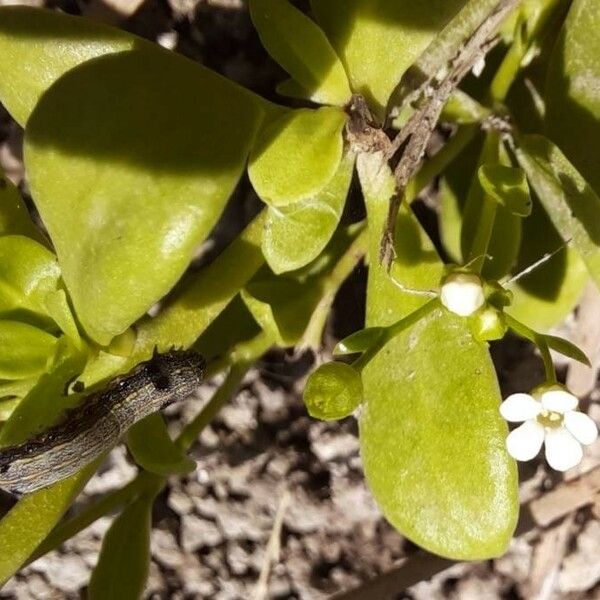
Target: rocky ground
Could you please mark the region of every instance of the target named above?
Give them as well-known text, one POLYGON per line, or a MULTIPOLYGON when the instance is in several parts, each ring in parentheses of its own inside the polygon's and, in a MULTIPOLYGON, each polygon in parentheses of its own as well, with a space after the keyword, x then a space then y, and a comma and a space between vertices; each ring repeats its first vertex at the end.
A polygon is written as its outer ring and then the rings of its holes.
MULTIPOLYGON (((198 470, 184 478, 172 478, 156 504, 152 537, 152 562, 146 597, 228 600, 259 598, 317 600, 351 588, 390 570, 406 557, 415 556, 416 548, 386 524, 366 488, 360 464, 356 423, 351 419, 329 425, 309 419, 302 405, 301 388, 310 364, 303 358, 280 353, 271 355, 247 376, 242 390, 203 433, 193 451, 198 470), (274 559, 266 593, 258 581, 268 559, 274 559)), ((600 599, 600 502, 574 511, 565 520, 516 538, 506 555, 498 560, 459 565, 398 593, 396 598, 476 600, 497 599, 600 599)), ((262 94, 270 95, 281 74, 261 48, 240 0, 172 0, 168 2, 125 0, 95 1, 51 0, 48 5, 111 22, 189 55, 262 94)), ((27 567, 0 591, 0 598, 41 599, 84 597, 85 587, 98 555, 101 539, 113 517, 105 517, 55 551, 27 567)), ((540 362, 527 345, 512 339, 493 349, 504 394, 527 389, 540 379, 540 362)), ((82 504, 132 479, 136 472, 123 447, 117 448, 77 503, 82 504)), ((23 180, 19 129, 4 112, 0 116, 0 163, 15 182, 23 180)), ((523 501, 543 493, 557 483, 541 462, 527 464, 521 473, 523 501)), ((192 399, 169 408, 168 417, 174 431, 195 414, 214 389, 214 383, 206 383, 192 399)), ((584 309, 565 324, 563 333, 578 341, 590 326, 584 309)), ((593 447, 575 477, 600 465, 600 443, 593 447)), ((360 275, 347 286, 348 299, 361 297, 360 275)), ((590 414, 600 421, 597 392, 592 391, 590 414)), ((571 368, 569 376, 577 379, 577 371, 571 368)))

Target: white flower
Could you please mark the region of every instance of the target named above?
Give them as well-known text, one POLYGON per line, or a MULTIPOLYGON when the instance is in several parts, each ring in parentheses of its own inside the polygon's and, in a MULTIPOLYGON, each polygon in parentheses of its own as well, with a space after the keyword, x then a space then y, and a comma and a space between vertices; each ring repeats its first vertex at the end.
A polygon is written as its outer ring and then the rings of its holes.
POLYGON ((577 411, 578 399, 562 388, 553 388, 542 392, 539 399, 528 394, 522 393, 511 394, 500 406, 500 413, 508 422, 524 422, 507 436, 506 444, 509 454, 518 461, 528 461, 536 456, 545 441, 545 456, 550 466, 557 471, 565 471, 577 465, 583 457, 582 445, 588 445, 594 442, 598 435, 598 429, 595 422, 585 414, 577 411))
POLYGON ((450 311, 460 316, 466 317, 471 315, 479 309, 485 302, 485 298, 481 279, 476 274, 468 273, 451 273, 444 281, 441 287, 440 298, 443 305, 450 311))

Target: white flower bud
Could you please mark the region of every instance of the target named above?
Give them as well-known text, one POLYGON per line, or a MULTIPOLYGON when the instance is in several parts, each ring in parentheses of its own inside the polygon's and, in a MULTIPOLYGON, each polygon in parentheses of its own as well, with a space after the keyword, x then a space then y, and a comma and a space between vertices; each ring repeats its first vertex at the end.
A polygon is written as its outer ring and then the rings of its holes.
POLYGON ((446 277, 441 288, 440 298, 443 305, 450 311, 460 316, 465 317, 472 315, 475 312, 485 303, 485 298, 481 280, 476 274, 468 273, 452 273, 446 277))

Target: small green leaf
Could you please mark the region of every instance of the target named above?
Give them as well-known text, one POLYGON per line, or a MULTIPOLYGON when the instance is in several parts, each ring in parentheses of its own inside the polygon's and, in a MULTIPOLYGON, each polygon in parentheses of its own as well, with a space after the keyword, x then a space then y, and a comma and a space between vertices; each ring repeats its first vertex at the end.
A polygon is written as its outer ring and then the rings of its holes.
POLYGON ((359 373, 348 364, 337 362, 330 362, 322 365, 310 375, 304 390, 304 402, 310 415, 321 420, 336 420, 344 418, 353 413, 363 400, 363 390, 361 377, 359 373))
POLYGON ((302 109, 288 112, 263 128, 251 152, 248 171, 253 186, 262 200, 269 205, 279 207, 313 197, 321 191, 333 177, 338 169, 342 157, 343 145, 342 131, 347 118, 342 110, 332 107, 324 107, 317 110, 302 109))
POLYGON ((127 506, 115 520, 105 535, 97 564, 92 574, 88 590, 90 600, 134 600, 140 598, 143 592, 148 574, 150 559, 150 543, 151 513, 155 495, 147 492, 127 506))
POLYGON ((283 207, 268 207, 262 244, 262 249, 268 264, 276 274, 299 269, 318 257, 329 241, 338 225, 343 210, 350 185, 354 166, 354 154, 348 153, 342 160, 336 173, 329 183, 313 197, 283 207))
POLYGON ((0 522, 0 546, 3 550, 0 554, 0 587, 20 569, 37 547, 46 537, 70 506, 74 499, 80 492, 98 467, 100 459, 88 466, 77 474, 24 497, 6 514, 0 522))
POLYGON ((484 164, 479 168, 478 173, 479 181, 484 191, 492 198, 507 209, 512 214, 521 217, 526 217, 531 214, 532 202, 525 174, 522 169, 498 164, 484 164))
POLYGON ((575 168, 566 158, 557 146, 542 136, 532 135, 520 138, 517 150, 517 157, 536 193, 557 230, 565 241, 572 240, 573 246, 585 263, 596 285, 600 288, 600 211, 600 199, 575 168))
POLYGON ((370 327, 356 332, 338 342, 333 351, 334 356, 339 356, 351 354, 361 353, 376 345, 380 341, 386 330, 384 327, 370 327))
POLYGON ((42 98, 28 121, 25 143, 25 159, 32 195, 55 246, 66 285, 81 325, 92 339, 104 345, 139 318, 174 285, 188 265, 198 243, 204 240, 218 219, 242 171, 265 105, 255 96, 193 62, 149 45, 145 49, 100 57, 66 73, 42 98), (178 93, 165 93, 166 88, 178 93))
POLYGON ((544 338, 550 348, 589 367, 592 366, 588 357, 579 347, 565 339, 556 336, 548 335, 543 335, 544 338))
MULTIPOLYGON (((0 400, 0 422, 6 421, 14 411, 20 401, 20 397, 13 398, 6 398, 0 400)), ((0 383, 0 398, 4 396, 12 396, 15 394, 6 394, 6 390, 2 388, 4 387, 0 383)), ((19 392, 22 390, 18 390, 19 392)))
POLYGON ((48 333, 25 323, 0 319, 0 378, 13 379, 23 379, 46 372, 55 350, 57 339, 48 333))
POLYGON ((249 4, 251 16, 263 44, 272 57, 306 90, 310 99, 319 104, 345 105, 350 100, 351 94, 347 77, 341 63, 322 30, 311 20, 286 0, 250 0, 249 4))
POLYGON ((17 189, 7 177, 0 171, 0 235, 22 235, 36 240, 45 243, 42 235, 31 219, 28 211, 17 189))
POLYGON ((165 423, 161 414, 155 413, 134 425, 129 431, 127 437, 127 445, 136 462, 146 470, 159 475, 180 474, 188 473, 196 468, 196 463, 184 456, 179 448, 175 445, 168 432, 165 423))
POLYGON ((47 313, 45 303, 47 295, 56 289, 60 275, 60 270, 55 256, 48 249, 32 239, 19 235, 0 236, 0 315, 7 317, 22 310, 29 311, 43 315, 47 313))

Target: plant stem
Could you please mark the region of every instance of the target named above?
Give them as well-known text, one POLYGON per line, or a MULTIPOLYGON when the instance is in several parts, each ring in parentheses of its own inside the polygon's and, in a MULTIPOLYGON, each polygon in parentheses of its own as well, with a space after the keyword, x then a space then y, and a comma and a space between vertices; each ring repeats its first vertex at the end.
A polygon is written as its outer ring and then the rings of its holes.
POLYGON ((322 296, 310 319, 304 334, 301 345, 317 349, 320 346, 325 325, 336 296, 341 286, 367 252, 369 239, 367 228, 363 226, 357 236, 338 261, 325 280, 322 296))
POLYGON ((386 344, 401 333, 414 325, 441 305, 437 297, 427 302, 413 312, 386 328, 383 334, 376 344, 363 353, 351 366, 360 373, 366 366, 386 344))
POLYGON ((481 273, 485 260, 495 221, 497 208, 497 203, 485 193, 482 198, 482 206, 477 230, 467 261, 473 271, 481 273))

